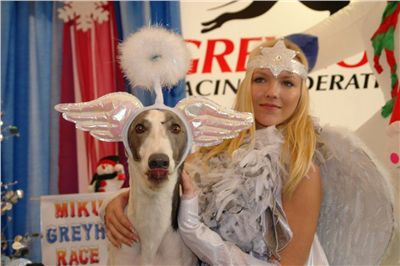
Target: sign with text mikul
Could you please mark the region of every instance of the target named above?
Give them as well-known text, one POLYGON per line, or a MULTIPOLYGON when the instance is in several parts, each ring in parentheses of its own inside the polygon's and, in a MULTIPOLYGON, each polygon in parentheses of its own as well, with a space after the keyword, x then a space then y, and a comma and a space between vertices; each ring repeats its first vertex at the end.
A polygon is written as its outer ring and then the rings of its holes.
POLYGON ((114 192, 104 192, 100 193, 74 194, 47 196, 41 197, 41 219, 42 245, 42 259, 44 265, 105 265, 107 261, 106 227, 99 217, 100 207, 104 199, 111 196, 114 192))

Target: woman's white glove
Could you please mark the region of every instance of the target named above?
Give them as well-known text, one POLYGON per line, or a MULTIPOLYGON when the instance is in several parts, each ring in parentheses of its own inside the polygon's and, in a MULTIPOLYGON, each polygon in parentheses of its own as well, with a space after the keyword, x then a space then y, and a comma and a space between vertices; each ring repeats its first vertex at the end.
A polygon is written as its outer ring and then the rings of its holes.
POLYGON ((211 265, 278 265, 280 264, 269 263, 265 261, 259 260, 241 250, 234 244, 224 240, 215 232, 210 229, 204 224, 200 220, 198 213, 198 196, 195 196, 190 199, 182 198, 178 217, 179 231, 182 238, 185 243, 199 258, 201 260, 211 265))

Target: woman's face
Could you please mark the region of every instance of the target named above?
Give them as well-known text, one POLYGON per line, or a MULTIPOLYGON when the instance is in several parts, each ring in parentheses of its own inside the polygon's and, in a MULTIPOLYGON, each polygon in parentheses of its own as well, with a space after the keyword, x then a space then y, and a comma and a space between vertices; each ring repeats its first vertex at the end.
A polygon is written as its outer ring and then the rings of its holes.
POLYGON ((276 78, 269 69, 256 68, 253 73, 251 89, 254 109, 254 114, 256 122, 257 128, 281 124, 289 119, 295 111, 301 95, 302 80, 300 76, 283 70, 276 78))

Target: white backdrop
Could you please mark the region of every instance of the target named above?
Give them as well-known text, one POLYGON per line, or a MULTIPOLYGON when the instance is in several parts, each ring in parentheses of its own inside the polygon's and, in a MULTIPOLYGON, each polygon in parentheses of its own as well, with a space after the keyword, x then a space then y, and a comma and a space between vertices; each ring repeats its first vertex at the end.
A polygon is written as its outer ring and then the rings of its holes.
MULTIPOLYGON (((287 2, 279 1, 266 13, 258 17, 250 19, 229 21, 219 28, 203 34, 201 32, 202 27, 201 23, 213 19, 223 12, 219 9, 212 11, 208 9, 221 5, 221 2, 207 2, 203 3, 191 2, 181 2, 181 8, 183 35, 186 40, 196 40, 201 41, 200 48, 189 42, 189 46, 195 59, 198 59, 198 66, 196 72, 187 77, 187 91, 194 95, 203 94, 227 106, 233 105, 234 93, 227 84, 227 80, 235 86, 244 75, 244 71, 235 71, 238 61, 241 39, 248 38, 258 38, 263 40, 267 37, 280 36, 302 32, 321 21, 329 16, 329 11, 316 12, 303 5, 299 1, 287 2), (227 43, 233 43, 233 51, 224 57, 229 67, 228 72, 222 72, 220 65, 216 59, 212 60, 212 73, 204 73, 205 66, 210 60, 207 56, 207 46, 215 40, 221 40, 216 42, 214 54, 220 54, 226 51, 227 43), (200 89, 196 91, 196 86, 200 89)), ((363 66, 352 68, 346 68, 336 64, 309 75, 314 82, 311 88, 312 110, 313 114, 320 118, 322 123, 328 122, 335 125, 342 125, 352 130, 356 130, 378 110, 384 103, 383 95, 379 89, 375 88, 375 79, 367 62, 365 60, 363 66), (318 79, 320 80, 320 90, 316 90, 318 79), (337 75, 342 75, 344 79, 340 82, 335 82, 341 78, 337 75), (357 99, 357 104, 354 104, 354 99, 357 99)), ((234 12, 248 6, 249 2, 237 2, 223 9, 224 12, 234 12)), ((345 60, 346 64, 353 65, 361 62, 364 52, 345 60)), ((255 40, 249 42, 248 52, 260 41, 255 40)))
MULTIPOLYGON (((201 34, 201 30, 205 28, 201 23, 213 20, 222 13, 239 11, 249 5, 250 1, 240 1, 215 9, 227 3, 210 1, 204 2, 182 1, 181 6, 182 28, 184 37, 188 43, 194 59, 193 73, 188 75, 186 87, 188 95, 203 95, 227 106, 232 106, 235 93, 233 88, 237 87, 240 80, 244 75, 243 64, 247 52, 264 39, 273 36, 277 37, 295 33, 300 33, 329 18, 329 11, 315 11, 296 1, 278 1, 269 11, 255 18, 238 20, 230 20, 217 29, 201 34)), ((389 121, 380 117, 379 112, 385 101, 384 96, 368 63, 365 52, 362 51, 344 60, 341 65, 334 64, 314 72, 309 75, 312 114, 320 119, 322 125, 327 124, 345 127, 357 133, 375 153, 380 161, 388 167, 390 166, 386 157, 385 130, 389 121), (376 121, 375 127, 368 126, 367 135, 363 132, 359 133, 363 128, 374 116, 376 121)), ((335 52, 340 52, 341 49, 346 50, 346 46, 342 45, 335 47, 335 52)))

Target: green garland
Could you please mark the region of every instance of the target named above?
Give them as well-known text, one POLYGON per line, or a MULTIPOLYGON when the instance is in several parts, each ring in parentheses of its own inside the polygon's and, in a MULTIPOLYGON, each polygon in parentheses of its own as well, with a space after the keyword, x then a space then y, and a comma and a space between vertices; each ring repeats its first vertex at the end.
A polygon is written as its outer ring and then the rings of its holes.
POLYGON ((400 1, 388 1, 382 17, 381 23, 377 30, 374 34, 371 39, 372 45, 374 49, 374 67, 379 74, 383 71, 383 69, 379 62, 380 57, 383 51, 385 52, 388 65, 389 65, 391 74, 391 98, 382 108, 381 114, 384 118, 388 117, 393 112, 392 118, 399 115, 394 113, 400 112, 400 110, 396 110, 395 104, 399 99, 399 79, 397 73, 397 62, 395 58, 394 50, 395 42, 394 38, 400 10, 400 1))

